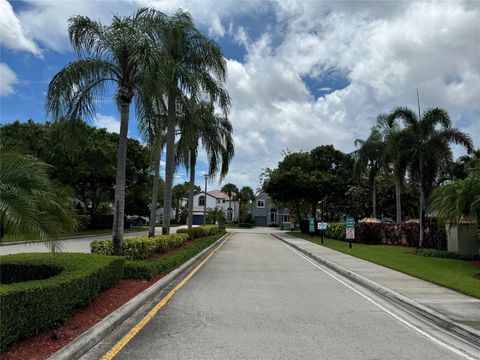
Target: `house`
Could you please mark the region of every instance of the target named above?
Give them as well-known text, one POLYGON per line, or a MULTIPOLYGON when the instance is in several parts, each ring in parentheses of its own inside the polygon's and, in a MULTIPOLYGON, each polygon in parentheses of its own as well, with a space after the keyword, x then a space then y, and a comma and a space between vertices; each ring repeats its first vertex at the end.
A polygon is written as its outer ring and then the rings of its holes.
MULTIPOLYGON (((203 224, 203 220, 205 205, 207 210, 216 208, 223 210, 227 222, 237 222, 239 214, 239 205, 238 201, 234 200, 231 201, 231 209, 230 206, 230 199, 226 193, 218 190, 208 191, 206 197, 204 191, 195 195, 193 199, 193 219, 192 221, 194 225, 199 225, 203 224)), ((187 206, 188 200, 186 199, 182 199, 182 206, 187 206)))
MULTIPOLYGON (((163 213, 164 211, 163 206, 162 206, 159 204, 157 204, 156 215, 156 224, 163 224, 163 213)), ((170 217, 171 221, 175 219, 176 212, 174 208, 172 207, 170 211, 170 217)))
POLYGON ((279 226, 283 222, 291 222, 289 209, 280 207, 275 205, 269 198, 268 194, 263 193, 258 195, 257 195, 251 206, 251 211, 255 226, 279 226))

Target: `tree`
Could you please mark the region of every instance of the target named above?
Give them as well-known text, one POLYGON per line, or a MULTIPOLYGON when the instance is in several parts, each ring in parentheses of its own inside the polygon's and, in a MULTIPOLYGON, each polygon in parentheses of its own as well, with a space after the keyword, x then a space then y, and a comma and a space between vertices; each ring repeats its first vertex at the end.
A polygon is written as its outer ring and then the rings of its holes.
POLYGON ((432 108, 428 109, 420 115, 405 107, 398 107, 391 112, 389 116, 391 122, 401 118, 405 126, 396 139, 398 148, 404 158, 408 160, 408 169, 410 177, 417 183, 420 190, 419 212, 420 228, 419 248, 423 246, 424 233, 423 229, 424 225, 425 199, 431 191, 434 185, 435 181, 441 170, 443 168, 452 162, 452 155, 450 143, 452 143, 464 146, 468 152, 474 151, 471 138, 457 129, 453 128, 449 115, 445 110, 438 108, 432 108))
POLYGON ((226 62, 218 45, 196 29, 189 14, 180 10, 165 22, 164 26, 158 28, 157 38, 162 47, 161 57, 162 61, 156 71, 162 80, 167 100, 166 172, 165 176, 164 209, 162 233, 169 233, 173 178, 175 167, 175 140, 177 124, 177 108, 184 95, 189 94, 194 100, 201 94, 207 96, 211 102, 218 101, 221 108, 228 106, 230 100, 228 95, 221 85, 226 80, 226 62))
POLYGON ((154 10, 140 9, 134 15, 126 17, 114 16, 111 24, 105 25, 84 16, 75 16, 69 19, 68 29, 70 41, 79 59, 72 62, 55 75, 48 86, 46 108, 56 119, 62 116, 71 121, 77 121, 85 115, 94 116, 96 101, 103 98, 108 88, 108 83, 113 83, 116 88, 114 97, 120 112, 120 135, 118 148, 114 208, 114 221, 112 239, 115 255, 122 255, 125 196, 125 172, 127 148, 127 139, 130 105, 136 97, 137 107, 141 107, 142 101, 138 98, 141 93, 145 96, 149 93, 140 89, 155 81, 156 77, 151 71, 153 65, 160 62, 158 47, 159 43, 151 37, 153 27, 161 27, 165 22, 163 14, 154 10))
MULTIPOLYGON (((221 189, 221 191, 227 194, 229 198, 229 208, 232 215, 233 215, 232 202, 236 197, 239 191, 236 185, 232 183, 226 183, 221 189)), ((229 223, 233 223, 233 217, 234 216, 232 216, 227 219, 229 223)))
MULTIPOLYGON (((48 177, 49 166, 30 155, 24 155, 10 141, 0 143, 0 162, 1 166, 0 177, 0 240, 6 234, 33 237, 44 241, 50 234, 55 236, 75 230, 76 225, 73 208, 67 192, 56 186, 48 177)), ((48 242, 54 251, 54 242, 48 242)))
POLYGON ((372 217, 377 218, 377 199, 376 178, 382 168, 384 161, 384 155, 386 147, 382 134, 377 127, 373 127, 369 136, 366 140, 359 139, 355 140, 355 146, 361 146, 354 154, 356 159, 355 163, 354 172, 357 176, 363 171, 368 170, 368 176, 372 191, 372 217))
POLYGON ((188 213, 187 224, 189 229, 192 229, 193 219, 193 201, 195 182, 195 172, 198 149, 200 143, 206 152, 209 164, 208 176, 211 180, 219 173, 221 181, 227 173, 229 168, 229 164, 234 155, 234 149, 232 133, 233 131, 232 126, 226 115, 222 115, 215 114, 213 102, 197 102, 193 100, 187 100, 184 115, 179 121, 181 132, 177 153, 178 161, 184 164, 190 175, 190 183, 188 197, 188 213))
POLYGON ((243 186, 239 191, 237 197, 239 201, 239 203, 240 217, 239 222, 243 222, 245 221, 245 217, 248 207, 255 199, 255 195, 252 189, 248 186, 243 186))

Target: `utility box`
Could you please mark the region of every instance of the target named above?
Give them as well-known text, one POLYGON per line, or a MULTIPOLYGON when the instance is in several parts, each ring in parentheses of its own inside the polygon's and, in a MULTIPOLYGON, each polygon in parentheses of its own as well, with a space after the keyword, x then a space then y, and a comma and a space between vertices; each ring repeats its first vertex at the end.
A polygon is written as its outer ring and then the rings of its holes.
POLYGON ((293 224, 290 222, 282 222, 281 225, 281 230, 293 230, 293 224))

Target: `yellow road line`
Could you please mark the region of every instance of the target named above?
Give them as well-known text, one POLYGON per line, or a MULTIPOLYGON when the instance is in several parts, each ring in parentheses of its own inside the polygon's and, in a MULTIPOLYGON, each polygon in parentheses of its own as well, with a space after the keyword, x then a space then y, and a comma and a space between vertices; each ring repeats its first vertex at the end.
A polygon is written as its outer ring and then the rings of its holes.
POLYGON ((177 291, 182 288, 199 269, 220 249, 231 236, 234 233, 230 233, 222 242, 220 245, 210 252, 206 258, 199 264, 173 289, 158 303, 154 306, 146 316, 139 322, 120 340, 114 345, 110 351, 105 354, 102 358, 102 360, 110 360, 114 358, 121 350, 156 314, 162 307, 164 307, 177 291))

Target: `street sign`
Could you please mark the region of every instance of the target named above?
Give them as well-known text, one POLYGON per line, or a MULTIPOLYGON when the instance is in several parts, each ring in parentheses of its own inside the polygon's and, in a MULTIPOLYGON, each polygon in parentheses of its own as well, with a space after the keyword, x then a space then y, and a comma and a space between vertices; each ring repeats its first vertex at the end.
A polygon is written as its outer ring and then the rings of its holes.
POLYGON ((328 224, 323 222, 319 223, 318 224, 318 229, 321 230, 326 230, 328 226, 328 224))
POLYGON ((314 233, 315 231, 315 219, 313 218, 309 218, 309 231, 310 233, 314 233))
POLYGON ((355 239, 355 229, 353 228, 346 228, 346 239, 351 240, 355 239))
POLYGON ((355 226, 355 221, 353 217, 347 217, 346 220, 346 228, 354 228, 355 226))

